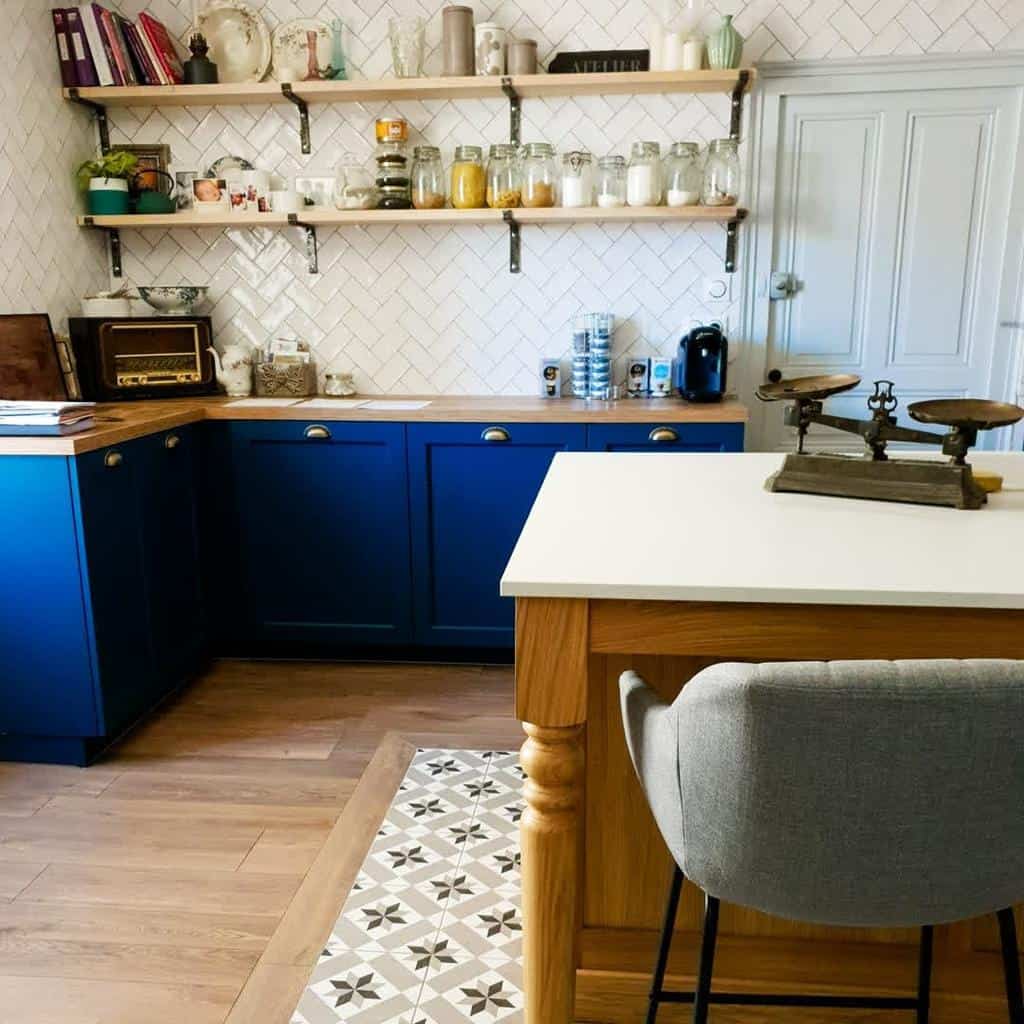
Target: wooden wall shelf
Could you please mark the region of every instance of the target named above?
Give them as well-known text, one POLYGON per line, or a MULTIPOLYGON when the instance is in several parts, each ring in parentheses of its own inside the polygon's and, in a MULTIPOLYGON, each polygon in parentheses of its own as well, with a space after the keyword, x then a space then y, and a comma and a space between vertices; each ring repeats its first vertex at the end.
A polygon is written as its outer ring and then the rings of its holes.
MULTIPOLYGON (((161 215, 79 216, 78 225, 112 229, 195 228, 276 228, 305 225, 329 227, 351 225, 367 226, 385 224, 484 224, 501 225, 507 221, 501 209, 377 210, 342 211, 323 207, 307 207, 305 211, 294 215, 269 213, 241 213, 214 217, 187 212, 161 215)), ((658 207, 595 208, 518 208, 507 212, 519 224, 540 224, 594 222, 728 222, 744 216, 746 212, 734 207, 658 207)))
MULTIPOLYGON (((740 70, 700 71, 635 72, 579 74, 542 74, 501 77, 431 78, 296 82, 289 85, 294 95, 305 102, 363 102, 438 99, 503 99, 505 82, 522 98, 557 96, 670 93, 731 93, 740 81, 740 70)), ((108 87, 85 87, 64 90, 64 96, 110 107, 262 104, 295 102, 287 96, 278 82, 204 85, 108 87)), ((744 87, 749 88, 757 73, 748 67, 744 87)))

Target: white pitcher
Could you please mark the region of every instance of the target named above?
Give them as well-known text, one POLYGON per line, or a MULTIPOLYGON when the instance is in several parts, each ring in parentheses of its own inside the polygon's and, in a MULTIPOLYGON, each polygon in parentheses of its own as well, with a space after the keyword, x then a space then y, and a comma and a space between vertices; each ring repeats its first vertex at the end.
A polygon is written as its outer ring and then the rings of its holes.
POLYGON ((214 362, 217 381, 230 397, 243 397, 251 395, 253 386, 252 375, 253 356, 251 347, 239 344, 225 346, 222 357, 212 346, 208 348, 214 362))

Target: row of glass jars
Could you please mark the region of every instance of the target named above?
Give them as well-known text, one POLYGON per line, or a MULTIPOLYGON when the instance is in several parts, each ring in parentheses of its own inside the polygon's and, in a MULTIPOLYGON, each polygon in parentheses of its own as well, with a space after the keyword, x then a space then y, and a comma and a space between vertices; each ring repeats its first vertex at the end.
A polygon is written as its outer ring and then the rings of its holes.
POLYGON ((419 209, 443 208, 446 200, 445 187, 448 183, 452 206, 457 209, 528 207, 603 207, 642 206, 733 205, 738 201, 740 171, 736 140, 724 139, 711 142, 706 159, 702 159, 698 143, 676 142, 663 160, 657 142, 635 142, 628 162, 620 155, 601 157, 595 165, 591 153, 576 151, 563 153, 559 168, 554 147, 546 143, 532 143, 520 148, 509 144, 491 145, 486 163, 480 146, 458 146, 447 180, 438 147, 416 146, 410 178, 412 206, 419 209))

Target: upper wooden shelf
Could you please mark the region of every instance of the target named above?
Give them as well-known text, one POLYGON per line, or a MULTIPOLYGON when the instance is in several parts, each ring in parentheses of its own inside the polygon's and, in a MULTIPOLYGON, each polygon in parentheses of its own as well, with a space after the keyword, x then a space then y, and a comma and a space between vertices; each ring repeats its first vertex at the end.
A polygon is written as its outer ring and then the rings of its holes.
MULTIPOLYGON (((382 210, 362 210, 346 211, 323 207, 307 207, 290 222, 288 213, 243 213, 214 216, 187 212, 157 215, 78 216, 78 225, 113 229, 170 228, 281 228, 293 224, 330 227, 348 225, 401 224, 502 224, 504 211, 500 209, 382 210)), ((743 218, 744 212, 735 207, 709 207, 699 206, 677 207, 627 207, 608 209, 597 207, 569 208, 517 208, 510 211, 515 221, 521 224, 570 223, 583 222, 694 221, 727 223, 743 218)))
MULTIPOLYGON (((511 76, 511 85, 517 95, 523 97, 671 93, 731 93, 740 81, 740 70, 705 70, 697 71, 635 72, 578 74, 543 74, 511 76)), ((461 99, 500 98, 504 96, 503 79, 497 76, 296 82, 290 84, 293 95, 306 102, 360 102, 438 99, 461 99)), ((79 87, 76 91, 78 98, 109 107, 142 106, 198 106, 285 103, 291 102, 279 82, 259 82, 208 85, 79 87)), ((756 78, 756 70, 747 68, 749 86, 756 78)), ((72 90, 64 89, 64 96, 72 99, 72 90)))

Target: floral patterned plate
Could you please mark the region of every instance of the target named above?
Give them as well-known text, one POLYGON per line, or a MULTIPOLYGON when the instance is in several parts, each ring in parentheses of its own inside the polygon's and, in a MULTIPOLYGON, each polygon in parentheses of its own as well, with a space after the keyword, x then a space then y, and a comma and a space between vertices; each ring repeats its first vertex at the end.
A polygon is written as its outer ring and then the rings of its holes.
POLYGON ((219 82, 259 82, 267 73, 271 59, 271 42, 270 31, 261 16, 251 7, 240 0, 211 0, 198 14, 198 27, 205 37, 210 47, 209 57, 217 64, 219 82))
POLYGON ((331 64, 332 48, 332 29, 326 22, 315 18, 298 18, 281 24, 274 29, 272 40, 273 68, 272 75, 275 80, 282 82, 305 81, 333 77, 331 64))

